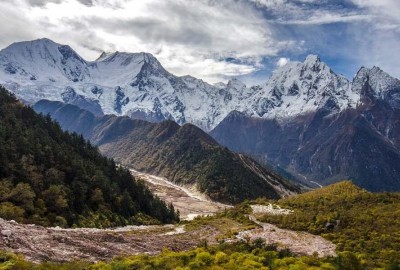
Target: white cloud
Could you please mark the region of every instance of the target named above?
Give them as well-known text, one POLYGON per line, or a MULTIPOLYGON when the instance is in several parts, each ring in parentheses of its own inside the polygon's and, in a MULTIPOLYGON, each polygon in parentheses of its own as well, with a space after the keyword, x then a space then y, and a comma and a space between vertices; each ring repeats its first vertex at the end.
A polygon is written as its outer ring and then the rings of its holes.
MULTIPOLYGON (((211 82, 225 80, 229 77, 252 74, 256 71, 269 69, 276 64, 272 60, 264 67, 268 59, 276 59, 282 55, 296 59, 296 55, 308 52, 317 54, 321 50, 339 54, 349 54, 362 65, 373 63, 381 66, 389 71, 394 70, 394 74, 400 74, 400 57, 396 50, 400 45, 400 0, 351 0, 356 7, 347 8, 340 5, 347 1, 309 0, 139 0, 0 0, 0 48, 7 46, 12 42, 47 37, 57 42, 70 45, 87 60, 96 59, 102 50, 108 51, 149 52, 155 55, 166 69, 177 75, 189 74, 211 82), (324 28, 336 23, 344 23, 346 30, 340 29, 336 45, 327 41, 325 34, 330 35, 324 28), (345 42, 357 49, 350 49, 340 52, 334 47, 345 42), (347 40, 340 40, 341 35, 352 31, 352 36, 344 36, 347 40)), ((334 27, 328 31, 336 31, 334 27)))
POLYGON ((354 4, 355 4, 366 13, 371 14, 374 18, 373 23, 366 25, 362 25, 353 27, 354 42, 358 45, 358 60, 364 65, 369 67, 378 66, 393 76, 400 78, 400 55, 398 52, 398 48, 400 48, 400 1, 396 0, 352 0, 354 4))
POLYGON ((350 14, 345 14, 326 12, 319 12, 314 14, 310 14, 307 18, 301 18, 293 20, 282 20, 281 23, 284 24, 308 25, 328 24, 339 23, 345 23, 361 21, 368 21, 372 19, 370 15, 362 14, 356 14, 348 13, 350 14))
POLYGON ((290 62, 290 59, 288 58, 282 57, 277 61, 276 65, 279 67, 282 67, 286 65, 286 64, 290 62))
POLYGON ((369 14, 373 14, 378 21, 375 22, 378 28, 383 28, 393 26, 395 25, 400 26, 400 1, 396 0, 352 0, 352 2, 361 8, 366 9, 369 14))
POLYGON ((276 23, 299 25, 314 25, 338 23, 346 23, 360 21, 370 20, 371 18, 370 14, 365 14, 359 11, 351 11, 341 8, 332 0, 330 4, 324 1, 310 0, 299 0, 295 1, 287 0, 248 0, 254 3, 258 6, 265 9, 272 13, 274 17, 272 21, 276 23))
MULTIPOLYGON (((400 55, 397 51, 400 46, 400 0, 350 0, 346 1, 332 0, 248 0, 270 15, 270 22, 281 26, 296 34, 300 31, 308 38, 305 47, 312 53, 318 53, 322 51, 334 58, 346 58, 352 65, 379 66, 394 76, 400 77, 400 55), (331 34, 336 35, 338 40, 329 39, 331 34), (311 32, 316 37, 308 36, 307 30, 311 32), (348 44, 347 47, 340 44, 348 44), (343 25, 337 27, 339 23, 343 25)), ((347 66, 343 62, 341 66, 347 66)))
POLYGON ((11 30, 19 35, 13 35, 4 26, 0 30, 0 36, 9 36, 8 40, 0 40, 0 46, 4 47, 12 41, 46 37, 75 48, 85 59, 95 59, 101 50, 111 51, 115 50, 132 52, 145 51, 154 54, 167 69, 178 75, 190 74, 213 82, 232 76, 247 74, 261 68, 261 58, 267 56, 275 56, 283 49, 291 45, 291 41, 277 40, 271 27, 259 11, 246 2, 226 0, 148 0, 144 1, 128 0, 55 0, 48 2, 41 0, 18 0, 14 3, 0 1, 0 10, 18 10, 11 17, 6 14, 0 17, 0 23, 7 26, 16 21, 16 26, 11 30), (231 58, 234 61, 224 61, 231 58))
POLYGON ((263 6, 269 8, 276 8, 276 7, 285 5, 287 2, 287 0, 249 0, 249 1, 254 3, 260 6, 263 6))

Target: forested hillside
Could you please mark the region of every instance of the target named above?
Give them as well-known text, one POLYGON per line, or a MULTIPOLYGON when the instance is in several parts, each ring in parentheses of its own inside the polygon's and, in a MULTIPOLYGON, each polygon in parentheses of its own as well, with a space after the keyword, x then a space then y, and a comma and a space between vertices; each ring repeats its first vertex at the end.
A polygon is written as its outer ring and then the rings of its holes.
POLYGON ((26 223, 34 223, 46 226, 76 227, 74 226, 97 227, 119 226, 131 224, 175 222, 178 218, 171 204, 168 208, 165 203, 151 193, 142 182, 134 180, 128 170, 117 166, 113 160, 104 157, 98 152, 97 148, 93 146, 80 135, 62 131, 61 127, 48 116, 40 116, 30 108, 23 105, 11 94, 0 86, 0 217, 26 223))

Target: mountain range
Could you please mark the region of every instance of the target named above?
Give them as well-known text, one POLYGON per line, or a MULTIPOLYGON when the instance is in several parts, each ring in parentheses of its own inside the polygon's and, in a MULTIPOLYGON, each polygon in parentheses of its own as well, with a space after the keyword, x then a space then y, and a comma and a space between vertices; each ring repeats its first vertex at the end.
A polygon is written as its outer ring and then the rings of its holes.
POLYGON ((335 107, 336 111, 355 106, 360 99, 359 92, 354 92, 350 82, 342 76, 336 74, 315 55, 308 56, 304 62, 291 62, 275 72, 266 84, 250 87, 236 79, 230 80, 227 84, 221 83, 212 85, 190 76, 176 76, 165 70, 157 59, 149 53, 127 53, 123 52, 103 53, 96 61, 86 61, 67 45, 60 45, 46 38, 32 41, 15 43, 0 51, 0 82, 24 101, 33 104, 41 99, 46 99, 74 104, 97 115, 107 114, 124 115, 154 122, 170 119, 180 124, 191 123, 209 132, 233 110, 241 111, 247 115, 265 118, 286 118, 323 107, 327 102, 335 107))
POLYGON ((276 70, 264 84, 248 87, 237 79, 212 85, 190 76, 176 76, 166 71, 155 57, 147 53, 103 53, 96 61, 86 61, 67 45, 61 45, 47 39, 15 43, 0 51, 0 83, 13 92, 23 101, 32 105, 43 99, 58 101, 75 105, 99 117, 110 114, 155 122, 171 120, 181 125, 189 123, 199 127, 213 136, 216 141, 232 150, 256 156, 269 164, 287 171, 306 184, 328 184, 345 178, 353 180, 359 185, 373 191, 400 189, 400 157, 399 134, 400 82, 377 67, 360 69, 352 81, 336 73, 316 55, 310 55, 302 62, 290 62, 276 70))
POLYGON ((391 77, 378 68, 369 69, 361 68, 351 85, 351 93, 359 93, 360 99, 356 106, 340 110, 336 103, 332 100, 316 110, 288 118, 283 121, 276 119, 266 119, 250 117, 240 112, 233 112, 220 123, 211 133, 216 140, 235 151, 251 153, 264 159, 268 162, 280 167, 297 176, 300 181, 325 185, 344 179, 350 179, 358 185, 372 191, 395 191, 400 190, 400 110, 399 102, 400 81, 391 77))
POLYGON ((206 130, 210 130, 232 110, 241 108, 239 102, 252 93, 240 82, 234 79, 226 85, 217 87, 190 76, 177 77, 166 71, 155 57, 148 53, 126 53, 122 52, 104 53, 95 61, 86 61, 67 45, 61 45, 47 39, 41 39, 33 41, 15 43, 0 51, 0 82, 8 89, 13 92, 21 99, 29 104, 33 104, 41 99, 46 99, 74 104, 97 115, 107 114, 124 115, 134 118, 157 122, 164 120, 173 120, 179 124, 192 123, 206 130))

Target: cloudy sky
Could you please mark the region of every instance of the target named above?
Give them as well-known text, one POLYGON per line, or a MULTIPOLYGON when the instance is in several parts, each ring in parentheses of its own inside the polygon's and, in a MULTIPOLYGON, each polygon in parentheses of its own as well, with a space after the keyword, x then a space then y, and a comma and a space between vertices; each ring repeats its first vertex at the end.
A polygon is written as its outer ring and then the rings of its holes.
POLYGON ((47 37, 61 44, 68 44, 87 60, 94 60, 104 51, 150 52, 158 58, 165 68, 177 75, 189 74, 210 82, 225 81, 231 77, 239 77, 250 85, 265 81, 275 68, 288 62, 302 60, 309 53, 317 54, 337 72, 351 79, 360 66, 379 66, 392 75, 400 78, 400 0, 198 0, 0 0, 0 48, 4 48, 13 42, 47 37))

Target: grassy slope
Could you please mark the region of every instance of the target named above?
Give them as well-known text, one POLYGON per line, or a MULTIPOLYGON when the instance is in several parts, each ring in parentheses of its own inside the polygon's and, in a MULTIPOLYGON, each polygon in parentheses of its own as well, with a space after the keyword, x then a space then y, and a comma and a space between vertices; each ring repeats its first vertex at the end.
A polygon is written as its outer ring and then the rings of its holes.
POLYGON ((264 215, 262 221, 276 224, 284 228, 306 231, 321 235, 337 244, 338 251, 349 251, 357 253, 365 263, 366 267, 381 266, 395 261, 400 262, 400 193, 371 193, 359 188, 347 180, 330 186, 294 197, 277 201, 280 206, 295 210, 294 214, 286 216, 278 216, 264 215), (328 222, 338 225, 333 229, 325 228, 328 222))

